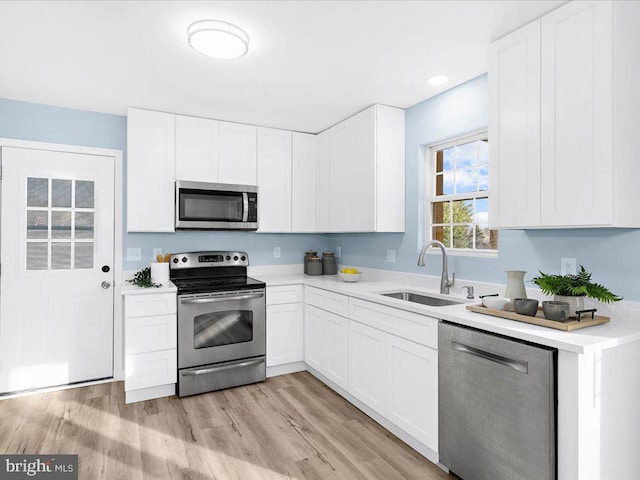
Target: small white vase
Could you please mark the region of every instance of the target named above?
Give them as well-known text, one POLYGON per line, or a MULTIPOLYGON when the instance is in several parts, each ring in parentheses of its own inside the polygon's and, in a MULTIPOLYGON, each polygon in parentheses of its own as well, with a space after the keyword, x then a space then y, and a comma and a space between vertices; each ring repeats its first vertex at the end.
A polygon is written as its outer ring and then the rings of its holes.
POLYGON ((584 310, 584 296, 570 296, 554 295, 554 301, 560 301, 568 303, 570 310, 569 317, 573 318, 577 318, 577 313, 575 311, 584 310))
POLYGON ((510 270, 505 272, 507 275, 507 283, 504 297, 509 299, 509 303, 506 304, 504 310, 510 311, 514 311, 513 300, 517 298, 527 298, 524 282, 524 276, 527 272, 525 271, 510 270))
POLYGON ((160 263, 156 262, 151 262, 151 282, 158 284, 163 284, 169 282, 169 263, 167 262, 160 263))

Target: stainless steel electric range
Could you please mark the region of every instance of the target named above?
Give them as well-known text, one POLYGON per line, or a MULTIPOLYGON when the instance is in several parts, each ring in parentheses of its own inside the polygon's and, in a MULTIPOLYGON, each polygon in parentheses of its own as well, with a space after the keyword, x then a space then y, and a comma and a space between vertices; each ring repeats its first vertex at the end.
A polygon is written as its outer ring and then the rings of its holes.
POLYGON ((266 346, 266 311, 265 284, 247 276, 248 256, 245 252, 210 251, 176 254, 172 256, 170 266, 170 279, 178 288, 178 396, 182 397, 266 380, 265 352, 266 346))

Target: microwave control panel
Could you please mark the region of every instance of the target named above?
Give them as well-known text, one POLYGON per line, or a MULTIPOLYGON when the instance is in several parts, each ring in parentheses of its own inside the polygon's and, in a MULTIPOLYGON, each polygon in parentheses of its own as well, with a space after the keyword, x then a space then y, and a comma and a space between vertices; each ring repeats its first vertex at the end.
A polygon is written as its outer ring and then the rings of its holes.
POLYGON ((248 193, 248 211, 247 222, 258 222, 257 213, 257 193, 248 193))

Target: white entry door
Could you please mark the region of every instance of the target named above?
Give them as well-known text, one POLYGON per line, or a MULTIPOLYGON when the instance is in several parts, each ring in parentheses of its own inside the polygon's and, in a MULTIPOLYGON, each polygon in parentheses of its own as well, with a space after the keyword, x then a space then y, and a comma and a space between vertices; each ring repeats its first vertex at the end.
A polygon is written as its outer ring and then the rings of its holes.
POLYGON ((0 392, 11 392, 109 377, 113 376, 113 292, 114 232, 114 157, 10 147, 1 147, 2 172, 0 260, 0 392))

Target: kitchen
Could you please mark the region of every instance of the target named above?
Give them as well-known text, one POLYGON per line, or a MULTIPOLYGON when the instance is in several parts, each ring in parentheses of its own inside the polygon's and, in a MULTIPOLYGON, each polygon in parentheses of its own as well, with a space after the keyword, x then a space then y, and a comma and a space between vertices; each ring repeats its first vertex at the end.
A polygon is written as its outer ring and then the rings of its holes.
MULTIPOLYGON (((37 220, 29 231, 3 200, 2 275, 3 321, 13 298, 28 298, 31 277, 12 275, 11 253, 32 249, 34 266, 44 258, 47 273, 61 279, 58 286, 44 278, 37 288, 53 298, 70 294, 54 264, 53 249, 70 248, 72 262, 86 261, 88 244, 93 246, 93 268, 72 289, 97 288, 81 295, 83 316, 103 313, 101 334, 105 373, 84 377, 112 379, 91 386, 1 400, 3 430, 25 429, 31 441, 7 435, 4 454, 77 454, 84 477, 328 478, 444 478, 438 420, 438 319, 557 349, 557 467, 548 478, 638 478, 639 420, 632 403, 640 388, 631 366, 638 358, 638 291, 633 274, 640 269, 635 249, 638 239, 632 133, 639 100, 634 87, 637 2, 526 2, 433 2, 251 3, 156 4, 156 30, 137 35, 151 14, 144 4, 4 2, 2 31, 22 41, 4 56, 5 64, 19 66, 2 74, 0 125, 3 153, 3 198, 12 193, 11 178, 54 178, 40 189, 67 191, 54 170, 29 174, 45 160, 18 157, 23 150, 56 147, 69 154, 111 157, 113 181, 101 170, 86 172, 70 158, 59 158, 74 173, 71 204, 56 204, 53 193, 24 207, 37 220), (134 343, 143 349, 147 336, 126 331, 138 319, 176 321, 176 287, 138 290, 122 280, 151 265, 157 254, 173 253, 178 264, 192 252, 201 252, 209 274, 222 269, 266 284, 266 382, 193 396, 175 397, 175 378, 148 383, 155 371, 127 386, 126 361, 163 351, 169 366, 184 350, 167 328, 164 349, 126 351, 134 343), (526 270, 526 297, 548 300, 530 281, 540 272, 558 273, 583 264, 597 281, 625 299, 617 303, 585 303, 611 322, 567 333, 467 311, 465 286, 474 286, 474 305, 483 294, 505 294, 506 270, 526 270), (258 231, 176 230, 176 185, 179 181, 258 186, 258 231), (186 28, 205 18, 227 20, 247 30, 248 52, 237 60, 213 61, 191 50, 186 28), (429 159, 474 141, 475 166, 454 172, 474 172, 477 188, 447 191, 447 167, 430 176, 429 159), (456 273, 449 297, 463 305, 426 306, 381 295, 402 290, 441 298, 442 257, 439 249, 429 249, 422 268, 417 261, 421 246, 434 237, 447 242, 448 280, 456 273), (363 274, 359 282, 345 283, 337 276, 304 276, 302 261, 306 251, 334 252, 339 268, 354 267, 363 274), (435 204, 455 205, 457 201, 470 206, 473 225, 467 239, 435 204), (587 61, 592 52, 560 35, 566 49, 549 48, 549 27, 577 15, 560 34, 593 42, 597 67, 587 61), (342 18, 353 31, 323 33, 327 42, 321 49, 312 41, 288 49, 323 19, 340 31, 342 18), (355 134, 374 162, 357 164, 332 153, 355 143, 355 134), (393 374, 390 353, 405 349, 415 361, 393 374), (480 22, 439 47, 434 41, 459 23, 469 25, 480 22), (582 68, 604 73, 569 89, 577 80, 570 59, 582 68), (591 113, 561 124, 591 93, 591 113), (95 179, 95 205, 79 200, 88 178, 95 179), (112 312, 85 300, 104 293, 113 295, 112 312), (130 306, 156 296, 155 313, 133 312, 130 306), (491 175, 486 188, 482 150, 489 137, 491 175), (168 60, 178 66, 165 81, 154 78, 168 60), (550 105, 551 88, 563 88, 568 101, 550 105), (96 235, 111 224, 112 252, 96 235), (440 200, 427 193, 440 176, 444 185, 440 200), (417 391, 423 396, 393 397, 393 378, 402 392, 417 391), (549 144, 550 130, 576 149, 549 144), (215 173, 203 171, 213 164, 197 151, 217 154, 215 173), (113 219, 97 210, 98 201, 111 202, 113 219), (434 87, 425 80, 445 73, 450 81, 434 87), (497 250, 479 241, 497 231, 497 250), (83 434, 70 451, 63 444, 74 432, 83 434), (106 473, 97 475, 90 465, 107 461, 106 473), (305 441, 288 438, 291 432, 312 432, 305 441), (40 236, 47 209, 50 237, 40 236), (102 198, 108 184, 115 185, 112 200, 102 198), (56 226, 53 214, 70 211, 74 222, 61 215, 56 226), (96 242, 87 234, 94 213, 96 242), (290 76, 288 90, 273 80, 290 76), (606 158, 583 165, 575 158, 606 158), (74 233, 69 241, 62 235, 66 224, 74 233), (431 34, 423 32, 423 18, 429 18, 431 34), (490 189, 488 221, 483 205, 490 189), (267 418, 276 410, 286 422, 267 418), (125 82, 122 70, 138 72, 125 82), (564 55, 561 62, 550 62, 551 55, 564 55), (557 151, 572 161, 557 162, 557 151), (326 57, 326 69, 313 64, 326 57), (274 443, 273 453, 261 445, 274 443)), ((27 390, 36 374, 11 377, 3 391, 27 390)), ((50 368, 45 376, 71 384, 66 369, 50 368)), ((2 353, 2 371, 17 354, 2 353)), ((69 331, 90 337, 79 322, 69 331)), ((32 301, 34 312, 46 311, 43 303, 32 301)), ((91 362, 83 356, 75 362, 88 368, 91 362)), ((30 352, 48 348, 42 339, 30 352)), ((43 326, 32 320, 26 333, 43 326)))

